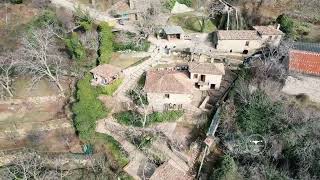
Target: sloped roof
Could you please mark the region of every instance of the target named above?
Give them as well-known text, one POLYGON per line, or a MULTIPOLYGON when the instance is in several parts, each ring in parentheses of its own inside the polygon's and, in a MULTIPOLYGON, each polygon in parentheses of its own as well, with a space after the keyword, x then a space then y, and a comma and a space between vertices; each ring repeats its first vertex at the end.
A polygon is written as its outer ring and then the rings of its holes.
POLYGON ((146 76, 146 80, 144 89, 146 92, 155 93, 167 93, 186 94, 190 94, 192 93, 193 85, 192 81, 191 81, 186 73, 177 71, 169 70, 151 70, 147 72, 146 76))
POLYGON ((108 64, 102 64, 104 65, 100 65, 94 68, 90 71, 91 73, 96 74, 102 77, 106 78, 111 77, 119 73, 120 71, 121 73, 121 68, 108 64))
POLYGON ((306 51, 320 53, 320 43, 314 43, 300 42, 296 42, 295 41, 294 46, 293 48, 297 50, 306 51))
POLYGON ((175 167, 175 162, 171 162, 174 160, 170 160, 164 163, 159 167, 156 170, 150 178, 150 180, 192 180, 193 178, 187 174, 185 173, 181 170, 175 167))
POLYGON ((320 75, 320 53, 309 52, 305 51, 295 50, 291 50, 289 54, 289 70, 303 73, 316 75, 320 75))
POLYGON ((171 34, 183 34, 184 33, 183 29, 179 26, 167 26, 163 28, 163 29, 165 33, 170 35, 171 34))
POLYGON ((253 26, 253 28, 257 31, 258 31, 259 34, 264 35, 283 35, 284 33, 280 30, 279 30, 272 26, 253 26))
POLYGON ((217 31, 218 40, 258 40, 260 38, 256 30, 221 30, 217 31))
POLYGON ((194 73, 206 74, 219 75, 224 75, 225 73, 224 64, 222 63, 189 63, 189 72, 194 73))

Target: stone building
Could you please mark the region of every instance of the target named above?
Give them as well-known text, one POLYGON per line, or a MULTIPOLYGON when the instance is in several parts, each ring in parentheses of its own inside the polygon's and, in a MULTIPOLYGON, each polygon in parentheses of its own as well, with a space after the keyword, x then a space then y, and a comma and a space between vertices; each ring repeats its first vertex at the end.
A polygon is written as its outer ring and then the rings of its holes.
POLYGON ((168 70, 149 70, 146 75, 146 80, 144 90, 146 92, 148 101, 150 105, 154 111, 179 110, 184 109, 192 102, 193 92, 193 82, 188 78, 188 73, 184 71, 168 70))
POLYGON ((168 41, 172 40, 177 39, 183 40, 184 38, 184 34, 185 34, 183 30, 180 26, 167 26, 163 28, 160 32, 160 37, 168 40, 168 41))
POLYGON ((118 67, 113 66, 108 64, 104 64, 96 67, 90 71, 92 73, 94 78, 92 80, 92 85, 107 85, 111 83, 115 80, 119 78, 121 75, 121 69, 118 67))
POLYGON ((268 46, 278 46, 284 33, 277 28, 270 26, 254 26, 252 30, 220 30, 215 32, 213 36, 213 41, 214 47, 218 50, 228 52, 233 52, 246 54, 251 53, 260 48, 268 46))
POLYGON ((225 73, 224 64, 222 63, 190 63, 189 66, 190 79, 194 82, 196 88, 201 89, 199 90, 219 89, 221 84, 222 78, 225 73))

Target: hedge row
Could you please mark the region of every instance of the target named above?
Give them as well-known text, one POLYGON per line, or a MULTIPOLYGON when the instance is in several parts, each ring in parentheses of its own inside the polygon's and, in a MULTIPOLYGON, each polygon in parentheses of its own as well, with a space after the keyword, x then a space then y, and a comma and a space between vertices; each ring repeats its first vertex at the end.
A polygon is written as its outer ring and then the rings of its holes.
POLYGON ((105 22, 104 22, 99 25, 99 50, 98 52, 99 56, 98 60, 98 64, 108 64, 110 61, 112 56, 113 48, 113 39, 112 28, 105 22))
POLYGON ((75 116, 74 121, 76 129, 79 135, 80 139, 86 142, 90 142, 94 136, 95 134, 96 121, 104 117, 108 114, 108 112, 100 100, 98 100, 98 93, 97 93, 95 88, 91 86, 90 82, 92 78, 92 74, 86 74, 83 79, 79 80, 77 84, 77 93, 76 95, 77 101, 73 106, 73 111, 75 116))

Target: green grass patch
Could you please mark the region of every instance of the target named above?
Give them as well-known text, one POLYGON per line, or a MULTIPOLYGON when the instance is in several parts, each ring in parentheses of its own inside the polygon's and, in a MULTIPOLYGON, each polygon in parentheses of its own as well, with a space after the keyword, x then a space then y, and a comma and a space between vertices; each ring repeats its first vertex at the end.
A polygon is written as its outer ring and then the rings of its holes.
MULTIPOLYGON (((155 123, 170 122, 176 121, 178 119, 183 115, 183 112, 181 111, 168 111, 164 112, 155 112, 151 114, 148 115, 147 118, 146 126, 148 126, 155 123)), ((142 123, 143 117, 142 115, 134 111, 123 111, 125 112, 116 113, 113 115, 117 120, 120 123, 125 125, 138 127, 142 127, 142 123)))
POLYGON ((214 31, 217 29, 214 23, 209 19, 205 19, 204 22, 204 26, 202 31, 201 23, 202 23, 201 17, 198 17, 190 13, 183 13, 185 14, 181 14, 175 15, 170 17, 169 21, 170 23, 175 25, 180 26, 186 31, 189 32, 201 32, 209 33, 214 31))
POLYGON ((113 137, 105 134, 100 133, 96 133, 95 136, 95 138, 96 142, 101 143, 104 145, 104 146, 117 162, 119 165, 119 166, 123 167, 129 163, 128 155, 127 154, 123 149, 119 142, 114 139, 113 137))
POLYGON ((97 87, 97 90, 99 94, 103 94, 108 96, 112 96, 114 92, 115 92, 122 83, 123 82, 123 78, 119 78, 121 79, 118 79, 112 82, 112 83, 105 86, 101 86, 97 87))
POLYGON ((99 56, 98 61, 99 64, 108 64, 110 61, 112 56, 113 48, 113 39, 112 28, 105 22, 104 22, 100 24, 98 28, 99 32, 99 48, 98 52, 99 56))

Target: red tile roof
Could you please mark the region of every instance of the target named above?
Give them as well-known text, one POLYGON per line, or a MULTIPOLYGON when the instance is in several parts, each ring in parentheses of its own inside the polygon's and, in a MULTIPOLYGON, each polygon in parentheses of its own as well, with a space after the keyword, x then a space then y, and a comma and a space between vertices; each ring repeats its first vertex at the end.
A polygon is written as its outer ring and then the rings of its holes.
POLYGON ((193 89, 193 84, 186 73, 177 71, 169 70, 151 70, 147 72, 146 76, 146 80, 144 90, 148 93, 166 93, 185 94, 191 94, 193 89))
POLYGON ((290 58, 289 65, 289 70, 308 74, 320 75, 320 53, 308 52, 307 51, 291 50, 289 54, 289 60, 290 58))

